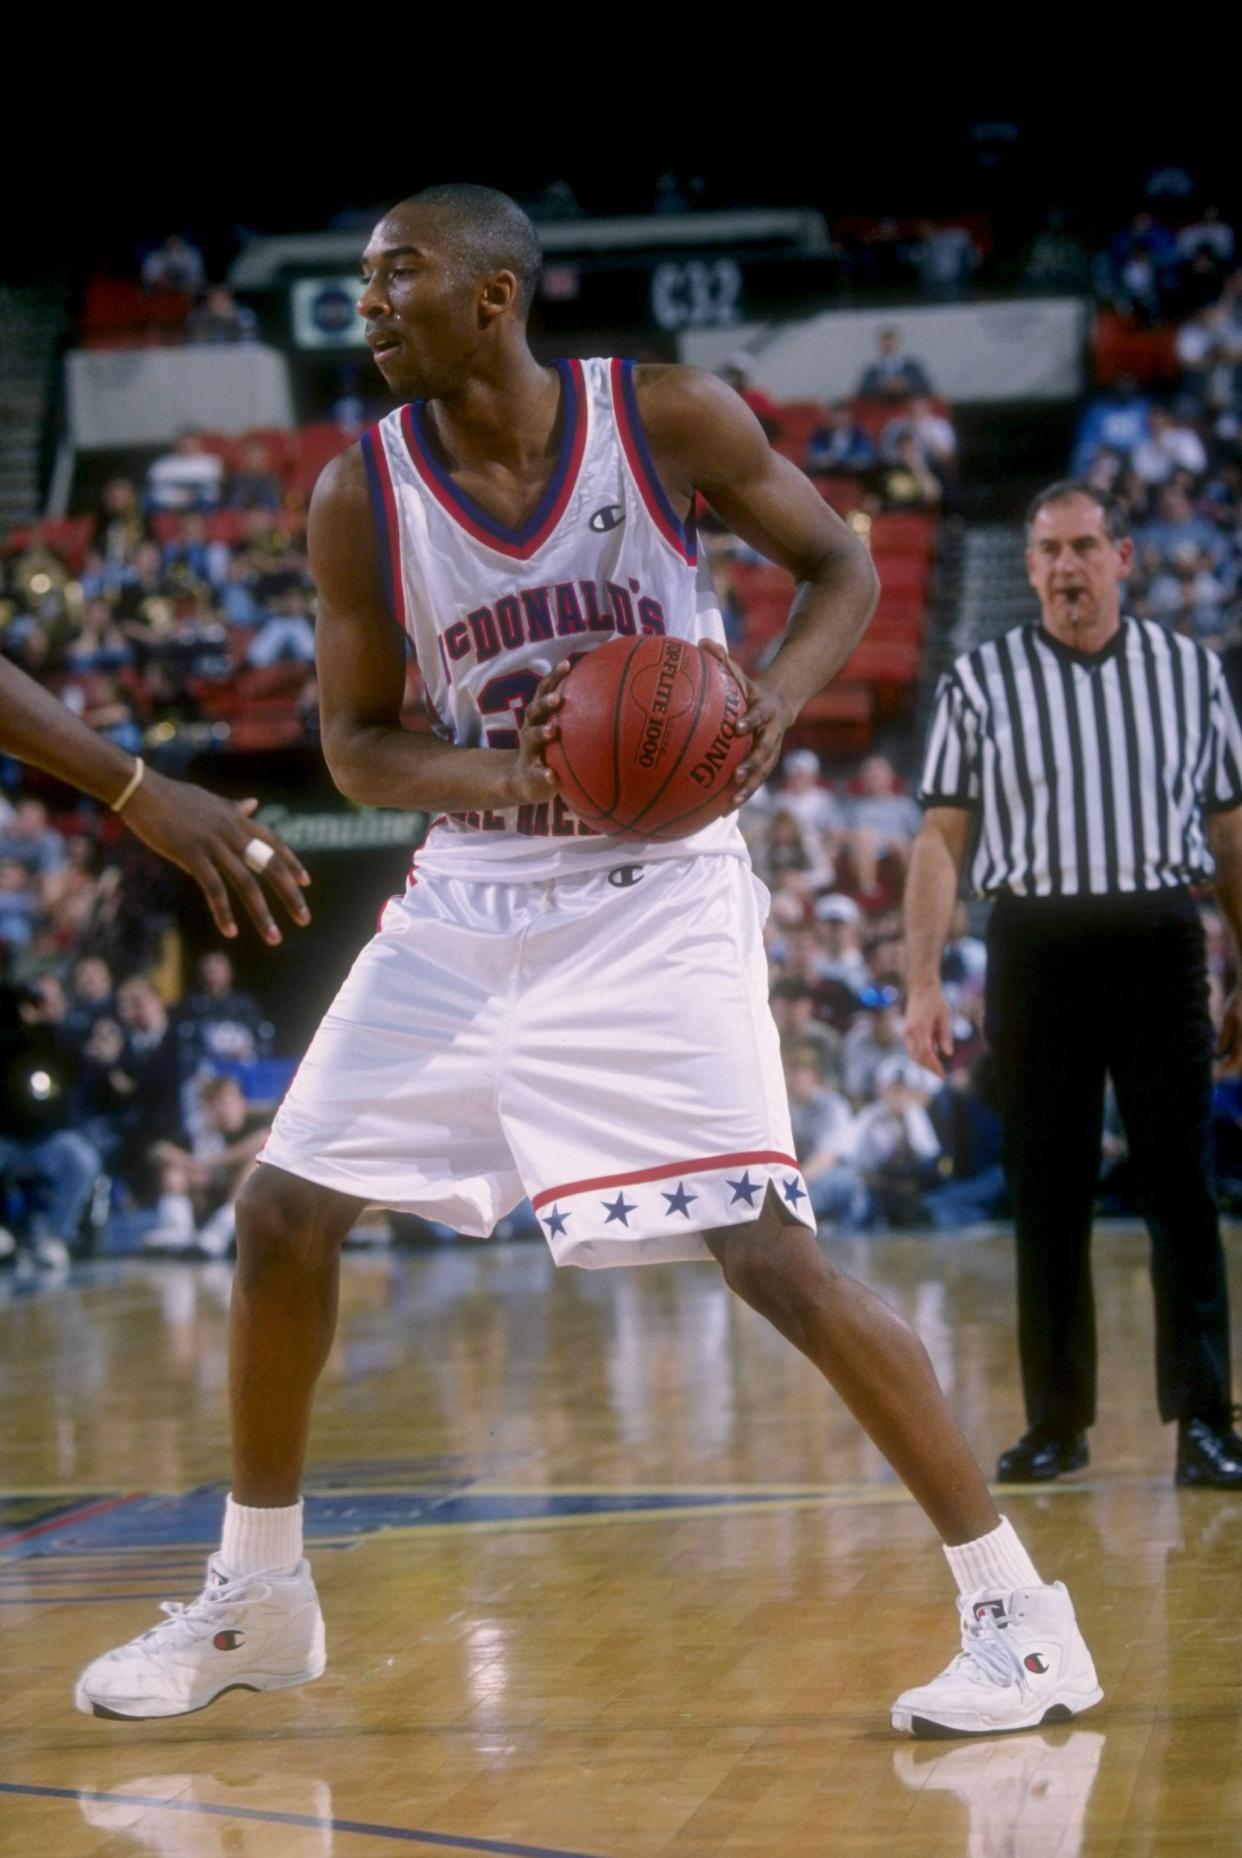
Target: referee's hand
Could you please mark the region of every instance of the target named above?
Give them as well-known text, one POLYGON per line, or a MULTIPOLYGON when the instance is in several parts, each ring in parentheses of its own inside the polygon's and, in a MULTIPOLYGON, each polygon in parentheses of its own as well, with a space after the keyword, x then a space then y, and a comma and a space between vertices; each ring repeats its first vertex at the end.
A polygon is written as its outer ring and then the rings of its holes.
POLYGON ((904 1022, 904 1035, 908 1052, 913 1061, 943 1080, 945 1076, 945 1063, 953 1054, 952 1014, 941 986, 937 984, 911 989, 908 996, 904 1022))
POLYGON ((1227 998, 1224 1005, 1215 1050, 1217 1075, 1233 1075, 1242 1070, 1242 991, 1235 989, 1227 998))

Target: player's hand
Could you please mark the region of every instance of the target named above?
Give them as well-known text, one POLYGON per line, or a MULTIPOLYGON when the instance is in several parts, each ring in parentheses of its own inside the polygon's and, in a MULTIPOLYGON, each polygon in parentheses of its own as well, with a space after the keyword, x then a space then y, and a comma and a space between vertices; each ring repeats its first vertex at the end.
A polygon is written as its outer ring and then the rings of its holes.
POLYGON ((560 686, 572 667, 568 659, 559 664, 541 681, 526 711, 520 731, 517 764, 514 779, 514 797, 516 802, 548 800, 558 789, 557 776, 546 765, 544 754, 547 746, 559 733, 557 714, 561 704, 560 686))
POLYGON ((737 725, 738 734, 750 734, 753 738, 744 759, 734 772, 735 797, 732 810, 739 808, 764 784, 779 760, 784 733, 795 718, 782 701, 746 673, 715 640, 703 641, 702 648, 730 672, 744 693, 747 705, 737 725))
POLYGON ((235 892, 266 942, 274 946, 282 940, 262 884, 269 884, 292 919, 301 925, 310 921, 310 912, 301 893, 311 878, 281 837, 250 818, 260 803, 253 798, 235 804, 193 784, 170 779, 147 768, 145 777, 122 813, 123 822, 154 851, 187 872, 202 888, 217 927, 227 938, 238 934, 229 891, 235 892), (274 855, 259 879, 244 862, 245 847, 256 837, 272 847, 274 855))
POLYGON ((1235 988, 1226 999, 1222 1013, 1221 1024, 1216 1043, 1216 1068, 1218 1075, 1233 1075, 1242 1070, 1242 992, 1235 988))
POLYGON ((954 1047, 951 1009, 939 983, 933 986, 911 989, 907 1001, 904 1023, 904 1034, 908 1053, 913 1061, 942 1080, 945 1076, 945 1063, 952 1055, 954 1047))

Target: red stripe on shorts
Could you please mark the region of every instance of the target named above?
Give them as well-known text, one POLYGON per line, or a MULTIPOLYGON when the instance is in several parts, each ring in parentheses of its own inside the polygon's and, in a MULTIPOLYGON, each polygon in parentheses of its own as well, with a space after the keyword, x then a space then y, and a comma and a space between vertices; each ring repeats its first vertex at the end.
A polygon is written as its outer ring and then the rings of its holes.
POLYGON ((800 1173, 800 1166, 796 1159, 780 1151, 750 1151, 688 1160, 679 1163, 573 1182, 541 1192, 532 1198, 532 1206, 537 1212, 544 1204, 586 1191, 609 1187, 624 1187, 676 1176, 751 1164, 772 1163, 790 1167, 800 1173))

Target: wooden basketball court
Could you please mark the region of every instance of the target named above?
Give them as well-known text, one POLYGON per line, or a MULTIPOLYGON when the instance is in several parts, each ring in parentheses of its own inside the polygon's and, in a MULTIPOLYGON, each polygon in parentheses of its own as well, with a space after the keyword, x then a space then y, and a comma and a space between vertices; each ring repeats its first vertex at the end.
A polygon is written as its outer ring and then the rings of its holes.
MULTIPOLYGON (((329 1672, 317 1685, 285 1694, 227 1696, 204 1714, 160 1725, 94 1721, 72 1710, 71 1683, 87 1659, 156 1621, 158 1600, 193 1598, 222 1501, 227 1267, 129 1262, 92 1266, 62 1283, 0 1285, 0 1373, 5 1391, 0 1529, 0 1852, 7 1858, 369 1858, 402 1850, 547 1858, 1098 1858, 1222 1858, 1242 1846, 1242 1497, 1172 1488, 1173 1434, 1155 1421, 1145 1243, 1136 1233, 1102 1233, 1095 1242, 1104 1381, 1091 1469, 1042 1493, 1004 1496, 1044 1575, 1070 1583, 1107 1696, 1078 1726, 980 1742, 911 1743, 890 1733, 887 1709, 897 1691, 941 1669, 957 1643, 950 1577, 927 1525, 814 1372, 756 1317, 729 1298, 712 1266, 558 1274, 538 1245, 347 1258, 339 1338, 321 1388, 307 1505, 310 1548, 328 1625, 329 1672)), ((1021 1431, 1007 1240, 888 1239, 839 1245, 840 1256, 917 1324, 985 1465, 1021 1431)))

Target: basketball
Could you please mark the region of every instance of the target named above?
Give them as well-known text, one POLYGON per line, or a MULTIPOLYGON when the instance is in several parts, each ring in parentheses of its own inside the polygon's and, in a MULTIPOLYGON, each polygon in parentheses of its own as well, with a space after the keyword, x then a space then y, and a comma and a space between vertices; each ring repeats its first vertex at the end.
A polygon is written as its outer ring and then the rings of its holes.
POLYGON ((733 773, 744 756, 749 738, 736 732, 745 707, 745 694, 731 673, 702 648, 681 638, 649 636, 610 642, 580 659, 562 685, 558 737, 547 746, 546 763, 559 777, 565 802, 584 822, 602 832, 628 841, 684 838, 727 812, 734 799, 733 773))

